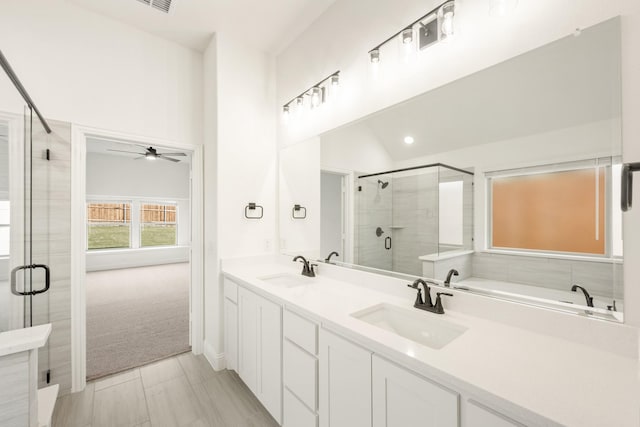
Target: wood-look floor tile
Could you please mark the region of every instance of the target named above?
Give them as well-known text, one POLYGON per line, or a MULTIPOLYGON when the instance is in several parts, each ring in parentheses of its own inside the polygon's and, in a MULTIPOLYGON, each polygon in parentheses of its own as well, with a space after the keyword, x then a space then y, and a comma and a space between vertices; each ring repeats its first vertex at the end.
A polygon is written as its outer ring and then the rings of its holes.
POLYGON ((149 420, 144 390, 140 378, 136 379, 109 387, 95 392, 94 402, 93 427, 113 426, 116 427, 126 427, 135 426, 149 420))
POLYGON ((140 368, 140 371, 144 388, 149 388, 166 381, 180 377, 185 375, 184 371, 175 357, 170 358, 144 366, 140 368))
POLYGON ((94 398, 94 383, 87 383, 85 389, 81 392, 66 395, 57 399, 54 410, 52 423, 54 427, 66 427, 71 426, 82 427, 86 427, 90 426, 92 422, 94 398))
POLYGON ((168 426, 166 427, 191 426, 208 426, 210 425, 206 419, 204 412, 200 405, 197 396, 185 376, 180 377, 164 381, 154 386, 145 389, 145 393, 147 401, 151 423, 155 427, 168 426))
POLYGON ((132 370, 127 371, 117 374, 105 377, 95 381, 95 391, 99 391, 108 387, 136 379, 136 378, 140 378, 140 370, 136 368, 132 370))
POLYGON ((216 373, 203 355, 195 355, 190 352, 177 356, 178 361, 182 367, 188 380, 193 384, 204 381, 216 375, 216 373))

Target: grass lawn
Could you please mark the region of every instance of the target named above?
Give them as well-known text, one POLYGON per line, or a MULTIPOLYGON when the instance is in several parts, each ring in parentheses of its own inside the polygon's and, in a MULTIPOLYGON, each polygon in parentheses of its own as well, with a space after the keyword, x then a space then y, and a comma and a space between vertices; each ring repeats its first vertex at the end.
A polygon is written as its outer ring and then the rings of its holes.
POLYGON ((174 225, 142 225, 141 240, 141 247, 174 245, 177 243, 176 226, 174 225))
MULTIPOLYGON (((100 249, 129 248, 130 244, 130 229, 128 225, 90 225, 88 228, 88 249, 100 249)), ((147 225, 142 227, 141 238, 141 247, 176 245, 176 225, 147 225)))

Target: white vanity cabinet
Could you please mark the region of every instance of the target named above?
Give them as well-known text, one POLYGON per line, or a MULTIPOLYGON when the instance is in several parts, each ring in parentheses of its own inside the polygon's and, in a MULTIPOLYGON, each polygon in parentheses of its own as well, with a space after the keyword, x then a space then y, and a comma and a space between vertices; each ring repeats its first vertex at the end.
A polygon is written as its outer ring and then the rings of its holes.
POLYGON ((318 325, 314 322, 299 315, 285 308, 283 315, 283 381, 284 385, 283 422, 283 427, 317 427, 318 419, 318 325))
POLYGON ((226 368, 238 372, 238 309, 237 304, 238 288, 237 284, 226 278, 224 280, 224 325, 225 331, 224 338, 225 350, 226 368))
POLYGON ((319 385, 320 409, 320 427, 371 427, 372 423, 371 415, 372 409, 371 367, 372 352, 348 341, 322 328, 320 334, 320 351, 319 355, 320 365, 319 385))
POLYGON ((459 394, 453 391, 436 384, 424 378, 375 355, 373 356, 372 377, 373 427, 459 427, 459 394))
POLYGON ((271 414, 277 422, 281 424, 282 390, 282 377, 281 373, 282 351, 282 307, 242 287, 238 287, 238 373, 245 383, 271 414))

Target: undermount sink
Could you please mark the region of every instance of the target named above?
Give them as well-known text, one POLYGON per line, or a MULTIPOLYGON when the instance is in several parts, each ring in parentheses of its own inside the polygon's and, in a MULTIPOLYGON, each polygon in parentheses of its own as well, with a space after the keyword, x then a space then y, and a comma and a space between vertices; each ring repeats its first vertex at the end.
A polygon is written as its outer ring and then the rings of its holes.
POLYGON ((284 273, 267 276, 257 278, 272 285, 286 288, 290 288, 298 286, 310 284, 312 281, 312 279, 304 276, 288 273, 284 273))
POLYGON ((433 349, 440 349, 454 340, 465 332, 468 328, 437 317, 431 314, 420 312, 414 309, 406 309, 388 304, 382 303, 351 314, 351 316, 365 322, 396 334, 420 344, 427 346, 433 349))

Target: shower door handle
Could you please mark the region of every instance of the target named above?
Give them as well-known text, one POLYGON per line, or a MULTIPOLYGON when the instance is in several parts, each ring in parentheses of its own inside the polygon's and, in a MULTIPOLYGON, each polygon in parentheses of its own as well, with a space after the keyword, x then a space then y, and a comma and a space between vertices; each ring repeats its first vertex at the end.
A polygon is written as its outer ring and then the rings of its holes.
POLYGON ((33 264, 29 265, 25 265, 16 267, 11 271, 11 291, 14 295, 21 296, 31 296, 43 293, 48 291, 50 286, 50 270, 48 266, 43 264, 33 264), (39 268, 44 269, 45 273, 45 287, 41 289, 37 290, 29 291, 21 291, 23 292, 17 290, 17 272, 21 270, 34 270, 39 268))
POLYGON ((390 250, 392 246, 392 241, 391 237, 386 237, 385 240, 385 248, 386 250, 390 250))
POLYGON ((621 177, 621 210, 625 212, 632 208, 633 177, 633 173, 639 171, 640 171, 640 162, 636 163, 628 163, 623 165, 621 177))

